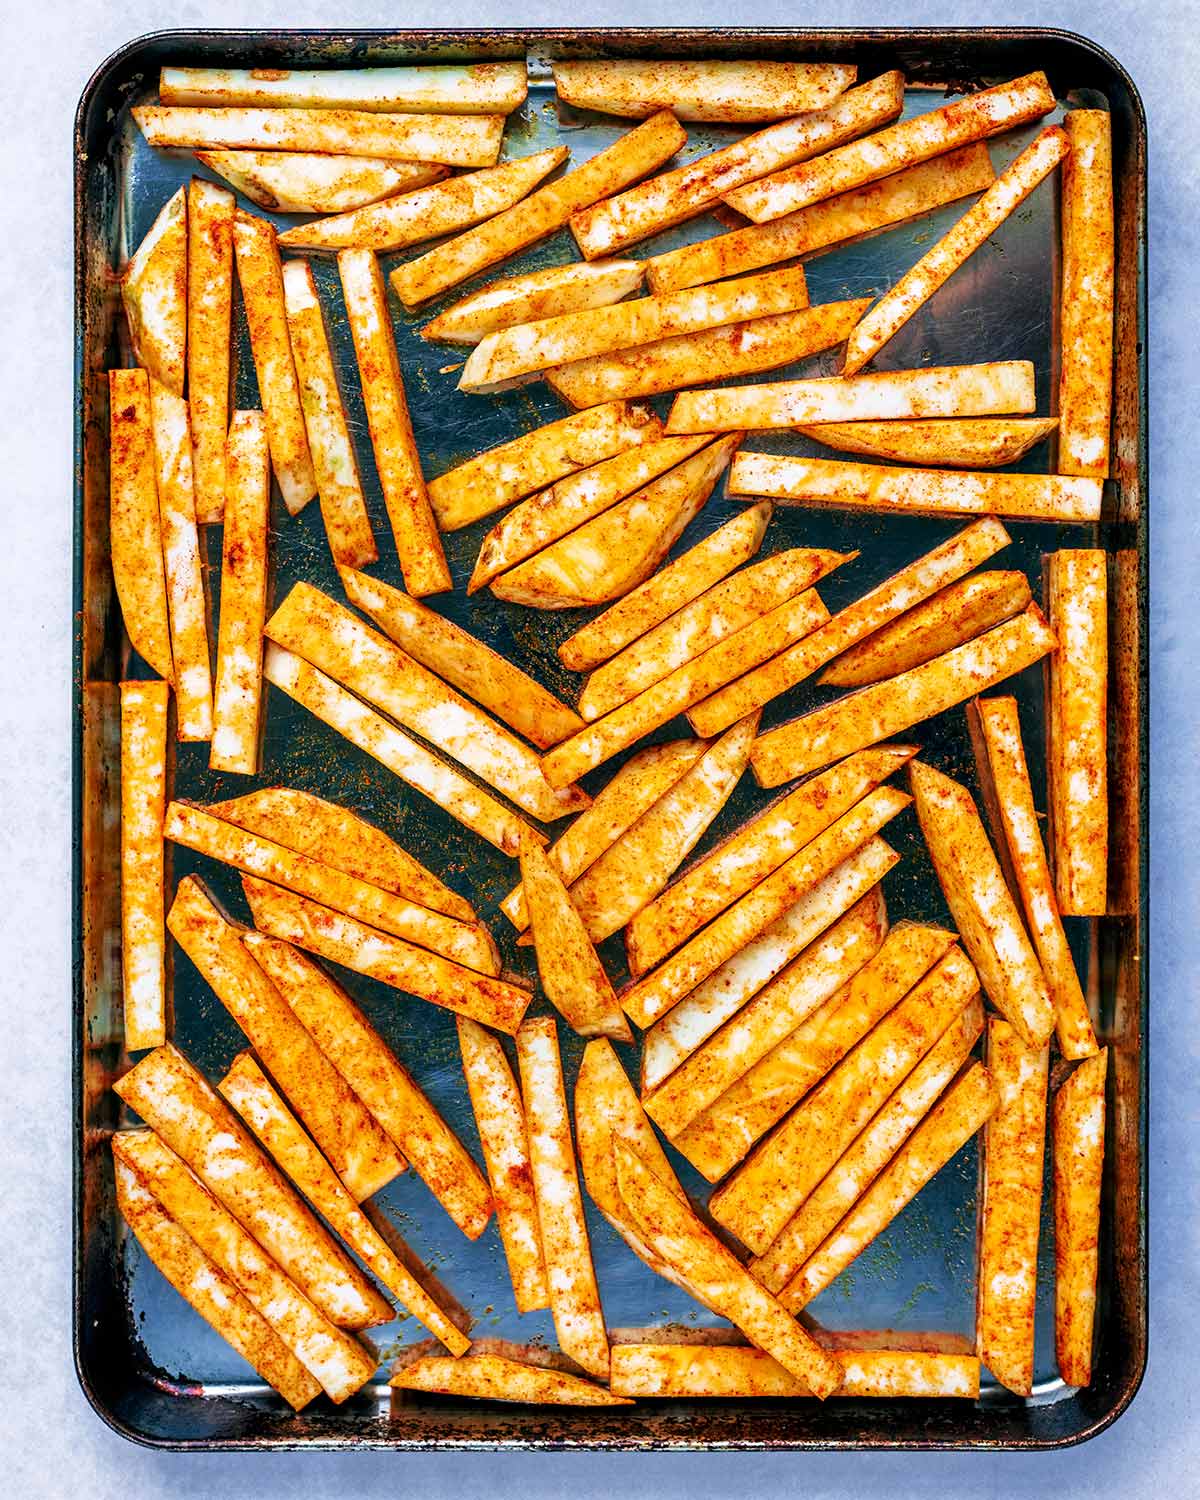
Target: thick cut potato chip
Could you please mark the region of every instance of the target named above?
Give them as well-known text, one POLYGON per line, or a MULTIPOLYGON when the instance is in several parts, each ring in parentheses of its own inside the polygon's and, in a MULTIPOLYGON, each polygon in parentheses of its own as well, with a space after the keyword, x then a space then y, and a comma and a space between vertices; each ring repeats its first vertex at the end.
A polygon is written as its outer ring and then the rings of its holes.
POLYGON ((169 685, 160 681, 127 681, 120 684, 121 720, 121 950, 125 1050, 131 1052, 161 1045, 166 1039, 167 1011, 166 959, 164 925, 164 857, 163 820, 166 793, 169 685))
POLYGON ((406 193, 442 180, 450 171, 445 165, 312 153, 239 150, 196 151, 196 158, 233 186, 236 191, 260 207, 273 212, 327 214, 342 213, 399 193, 406 193))
POLYGON ((168 682, 174 678, 159 496, 157 488, 154 439, 149 380, 143 369, 122 369, 109 371, 110 503, 110 545, 113 574, 125 629, 135 650, 168 682))
POLYGON ((181 187, 165 204, 129 262, 121 278, 121 292, 136 361, 151 377, 179 398, 184 391, 187 320, 187 191, 181 187))
POLYGON ((632 1401, 613 1394, 605 1388, 564 1371, 528 1364, 496 1354, 471 1354, 461 1359, 423 1357, 396 1372, 389 1383, 393 1388, 494 1401, 520 1402, 532 1405, 550 1405, 584 1407, 611 1407, 632 1405, 632 1401))
POLYGON ((187 387, 193 444, 196 515, 201 524, 220 523, 224 515, 226 443, 230 417, 229 408, 233 266, 233 228, 236 206, 233 192, 195 177, 188 187, 187 224, 187 387))
POLYGON ((804 435, 837 450, 877 457, 899 464, 919 466, 944 466, 958 469, 1002 467, 1018 460, 1058 428, 1058 418, 979 417, 975 418, 904 421, 838 422, 807 425, 797 429, 804 435))
POLYGON ((468 345, 476 344, 488 334, 502 328, 612 304, 640 286, 645 272, 641 262, 626 260, 605 260, 588 263, 569 263, 498 280, 488 284, 444 310, 420 330, 423 339, 468 345))
POLYGON ((679 119, 732 123, 750 123, 787 117, 824 108, 855 81, 857 70, 853 65, 731 60, 709 61, 620 60, 555 62, 553 68, 558 98, 577 107, 638 118, 662 109, 673 111, 679 119))
POLYGON ((527 98, 527 66, 524 61, 490 63, 307 70, 165 67, 160 71, 159 96, 164 105, 248 105, 323 109, 337 107, 402 113, 421 112, 452 115, 507 114, 527 98))
POLYGON ((1055 1095, 1053 1107, 1053 1149, 1055 1245, 1055 1346, 1060 1375, 1068 1385, 1082 1387, 1091 1383, 1093 1343, 1098 1274, 1101 1189, 1105 1145, 1107 1048, 1080 1064, 1055 1095))

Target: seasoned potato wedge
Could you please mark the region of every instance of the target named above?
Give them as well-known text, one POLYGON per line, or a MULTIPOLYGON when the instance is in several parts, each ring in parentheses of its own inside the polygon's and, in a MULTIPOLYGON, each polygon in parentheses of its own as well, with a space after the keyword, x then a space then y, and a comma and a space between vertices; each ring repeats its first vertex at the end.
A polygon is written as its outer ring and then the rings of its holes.
POLYGON ((161 681, 129 681, 120 683, 121 761, 121 841, 120 864, 122 988, 125 1048, 130 1052, 161 1045, 166 1039, 167 1013, 166 957, 164 927, 164 856, 163 817, 166 797, 169 685, 161 681))
POLYGON ((1015 462, 1057 429, 1058 418, 980 417, 976 418, 864 422, 838 422, 806 425, 797 429, 804 435, 835 449, 913 466, 941 466, 959 469, 1000 467, 1015 462))
POLYGON ((420 330, 422 338, 471 346, 496 330, 560 315, 610 305, 640 287, 645 272, 641 262, 615 259, 581 263, 575 262, 496 280, 445 309, 420 330))
POLYGON ((224 515, 226 442, 230 419, 229 411, 233 253, 232 237, 236 206, 233 192, 194 177, 188 187, 187 224, 187 387, 193 444, 196 515, 201 524, 219 523, 224 515))
POLYGON ((450 168, 439 164, 289 151, 214 150, 194 152, 199 160, 257 206, 273 212, 327 214, 342 213, 397 194, 407 193, 444 179, 450 168))
POLYGON ((577 107, 638 118, 663 108, 674 112, 679 119, 733 123, 747 123, 782 118, 823 108, 854 82, 857 70, 850 65, 731 60, 709 61, 620 60, 555 62, 552 69, 559 98, 577 107))
POLYGON ((604 1387, 564 1371, 526 1363, 492 1353, 481 1353, 455 1359, 443 1357, 424 1357, 398 1370, 389 1382, 393 1388, 494 1401, 520 1402, 537 1406, 613 1407, 632 1405, 632 1401, 613 1394, 604 1387))
POLYGON ((326 109, 337 107, 402 113, 419 112, 454 115, 507 114, 523 102, 527 94, 527 69, 524 61, 473 64, 298 70, 165 67, 160 71, 159 96, 164 105, 248 105, 326 109))
POLYGON ((112 568, 124 626, 134 648, 160 677, 173 680, 173 660, 170 635, 168 598, 159 497, 157 488, 154 439, 149 381, 145 371, 138 369, 109 370, 109 425, 110 545, 112 568))
POLYGON ((136 363, 171 393, 181 398, 184 389, 187 321, 187 190, 181 187, 164 205, 128 263, 121 279, 121 292, 136 363))
POLYGON ((1101 1189, 1105 1145, 1107 1048, 1081 1063, 1055 1094, 1053 1109, 1054 1216, 1055 1220, 1055 1346, 1060 1375, 1068 1385, 1083 1387, 1091 1383, 1093 1340, 1098 1272, 1101 1189))

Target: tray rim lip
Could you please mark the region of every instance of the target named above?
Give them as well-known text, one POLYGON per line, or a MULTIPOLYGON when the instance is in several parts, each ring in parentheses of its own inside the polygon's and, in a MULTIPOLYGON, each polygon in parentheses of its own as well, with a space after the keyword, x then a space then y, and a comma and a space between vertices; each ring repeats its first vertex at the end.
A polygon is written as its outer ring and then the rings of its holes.
POLYGON ((902 1452, 989 1451, 1048 1452, 1075 1447, 1103 1433, 1125 1414, 1142 1387, 1149 1361, 1149 917, 1150 826, 1149 821, 1149 540, 1150 536, 1147 266, 1143 266, 1135 298, 1136 325, 1143 332, 1136 364, 1138 423, 1135 470, 1142 499, 1134 549, 1139 558, 1137 651, 1139 772, 1137 795, 1140 853, 1138 924, 1141 932, 1139 975, 1138 1123, 1136 1283, 1144 1327, 1139 1362, 1112 1404, 1086 1425, 1062 1437, 997 1440, 967 1437, 923 1441, 739 1438, 717 1443, 631 1435, 615 1438, 502 1439, 377 1437, 349 1432, 344 1436, 221 1438, 159 1436, 141 1430, 118 1415, 95 1387, 83 1358, 83 1203, 85 1156, 84 1082, 85 948, 83 913, 83 538, 84 360, 88 279, 83 252, 87 196, 85 126, 96 96, 114 71, 152 46, 200 40, 241 44, 251 37, 284 43, 337 38, 379 43, 440 39, 484 42, 488 38, 525 39, 527 48, 586 37, 644 43, 681 35, 693 40, 815 39, 835 43, 879 43, 887 40, 1008 39, 1065 43, 1090 55, 1118 76, 1129 97, 1141 168, 1135 179, 1140 191, 1135 253, 1148 263, 1148 132, 1145 105, 1136 82, 1120 60, 1090 37, 1068 28, 1020 24, 1004 26, 790 27, 757 26, 621 27, 176 27, 141 32, 110 52, 92 71, 80 93, 72 128, 74 327, 72 610, 71 750, 72 1226, 72 1360, 77 1380, 87 1403, 108 1428, 137 1446, 164 1451, 612 1451, 902 1452))

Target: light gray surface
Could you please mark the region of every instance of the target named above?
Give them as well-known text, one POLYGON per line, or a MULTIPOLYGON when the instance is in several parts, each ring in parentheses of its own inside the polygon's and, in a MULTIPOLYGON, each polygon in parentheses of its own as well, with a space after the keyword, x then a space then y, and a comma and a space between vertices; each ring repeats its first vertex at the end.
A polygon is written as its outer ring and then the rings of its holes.
POLYGON ((1200 721, 1193 684, 1200 653, 1196 485, 1200 367, 1196 354, 1200 218, 1197 9, 1183 0, 1029 6, 1005 15, 997 4, 840 4, 814 9, 758 3, 657 6, 619 3, 576 10, 532 0, 519 13, 509 4, 316 4, 176 3, 8 0, 0 19, 5 64, 0 328, 4 503, 0 595, 5 627, 0 655, 0 777, 5 886, 0 926, 6 1058, 0 1112, 0 1485, 17 1500, 64 1494, 253 1497, 393 1496, 562 1495, 748 1496, 1111 1495, 1169 1500, 1196 1493, 1200 1440, 1192 1415, 1200 1321, 1196 976, 1200 971, 1200 797, 1197 786, 1200 721), (654 1456, 544 1455, 182 1456, 143 1452, 111 1434, 86 1406, 71 1369, 69 1315, 69 740, 71 437, 71 115, 93 66, 127 38, 160 27, 212 25, 683 24, 990 24, 1002 19, 1081 29, 1115 53, 1139 84, 1149 113, 1151 138, 1152 640, 1153 913, 1151 1155, 1153 1216, 1150 1372, 1135 1405, 1113 1430, 1082 1449, 1049 1456, 654 1456))

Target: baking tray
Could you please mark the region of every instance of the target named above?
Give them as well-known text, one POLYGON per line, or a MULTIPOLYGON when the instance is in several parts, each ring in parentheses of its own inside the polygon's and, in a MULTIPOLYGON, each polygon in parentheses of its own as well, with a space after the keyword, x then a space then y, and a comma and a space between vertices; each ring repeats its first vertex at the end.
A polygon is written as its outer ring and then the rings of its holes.
MULTIPOLYGON (((82 95, 75 126, 76 289, 73 1045, 75 1138, 74 1347, 80 1383, 99 1416, 129 1439, 167 1448, 1054 1448, 1095 1435, 1127 1407, 1144 1373, 1147 1343, 1147 509, 1145 302, 1146 125, 1135 86, 1114 59, 1081 37, 1048 29, 514 31, 171 31, 134 40, 102 64, 82 95), (145 672, 124 638, 107 555, 107 367, 129 361, 114 273, 170 192, 195 169, 191 153, 151 153, 130 121, 127 105, 151 93, 162 64, 313 66, 524 57, 534 63, 530 100, 508 125, 519 153, 562 131, 578 162, 628 127, 605 117, 556 111, 545 59, 560 56, 773 56, 857 62, 864 77, 897 66, 914 86, 906 112, 934 107, 946 88, 974 88, 1042 67, 1064 102, 1108 105, 1113 115, 1118 231, 1114 471, 1099 528, 1010 525, 1014 540, 1001 566, 1026 568, 1037 590, 1040 553, 1060 545, 1104 545, 1112 551, 1113 914, 1073 933, 1103 1037, 1111 1048, 1096 1379, 1086 1392, 1064 1389, 1053 1370, 1052 1278, 1041 1276, 1035 1396, 1023 1402, 991 1386, 979 1401, 648 1402, 622 1413, 476 1404, 440 1397, 394 1401, 382 1380, 337 1409, 322 1398, 300 1416, 287 1412, 162 1280, 123 1231, 115 1210, 108 1136, 127 1119, 109 1085, 128 1066, 120 1026, 118 680, 145 672)), ((1032 358, 1043 413, 1054 385, 1055 194, 1046 183, 883 353, 880 366, 1032 358)), ((827 1326, 972 1331, 975 1146, 957 1157, 812 1310, 827 1326)), ((472 895, 515 970, 532 975, 531 949, 517 949, 495 904, 511 883, 514 867, 272 689, 261 778, 320 791, 367 814, 472 895)), ((564 411, 540 385, 486 400, 458 394, 439 368, 453 357, 414 336, 435 303, 414 317, 391 303, 420 448, 428 475, 564 411)), ((493 1225, 476 1245, 465 1241, 410 1172, 381 1195, 384 1209, 478 1318, 478 1335, 554 1341, 548 1313, 516 1318, 493 1225)), ((962 523, 779 509, 763 546, 862 546, 863 557, 821 586, 835 609, 962 523)), ((347 983, 472 1149, 478 1148, 449 1015, 352 975, 347 983)), ((486 522, 445 539, 457 591, 433 602, 567 695, 573 688, 553 649, 582 616, 529 611, 461 590, 486 522)), ((588 1204, 588 1219, 609 1325, 705 1325, 711 1316, 640 1264, 588 1204)), ((813 302, 858 295, 885 285, 962 211, 954 205, 922 221, 826 254, 809 265, 813 302)), ((182 954, 174 954, 174 1038, 215 1079, 244 1040, 182 954)), ((315 258, 381 553, 380 576, 399 577, 374 468, 332 259, 315 258)), ((273 500, 276 598, 300 575, 338 592, 315 505, 291 521, 273 500)), ((905 858, 885 884, 891 917, 944 918, 945 906, 910 813, 887 830, 905 858)), ((916 735, 933 762, 975 784, 962 712, 927 724, 916 735)), ((250 783, 207 771, 205 746, 177 747, 176 793, 208 801, 250 783)), ((1040 675, 1033 669, 1016 681, 1036 783, 1042 780, 1040 675)), ((242 314, 235 294, 234 404, 258 404, 242 314)), ((504 266, 505 272, 576 258, 565 232, 504 266)), ((714 840, 769 795, 744 784, 708 837, 714 840)), ((718 495, 686 534, 689 546, 742 507, 718 495)), ((247 910, 231 873, 206 863, 205 876, 237 913, 247 910)), ((411 1320, 375 1332, 385 1357, 421 1335, 411 1320)), ((767 723, 796 712, 814 693, 803 686, 768 708, 767 723)), ((718 127, 694 127, 689 150, 710 150, 730 137, 718 127)), ((1033 128, 991 144, 998 167, 1011 159, 1033 128)), ((710 230, 699 221, 658 237, 657 249, 710 230)), ((802 438, 757 434, 753 445, 805 449, 802 438)), ((173 850, 176 876, 199 866, 190 851, 173 850)), ((564 1056, 573 1070, 582 1044, 565 1031, 564 1056)), ((214 580, 219 568, 219 531, 206 538, 214 580)), ((614 974, 623 972, 619 939, 604 950, 614 974)), ((827 355, 797 366, 798 372, 830 373, 827 355)), ((1050 1271, 1052 1225, 1045 1223, 1041 1269, 1050 1271)), ((1024 465, 1044 468, 1048 454, 1037 448, 1024 465)), ((676 1157, 691 1190, 705 1185, 676 1157)))

